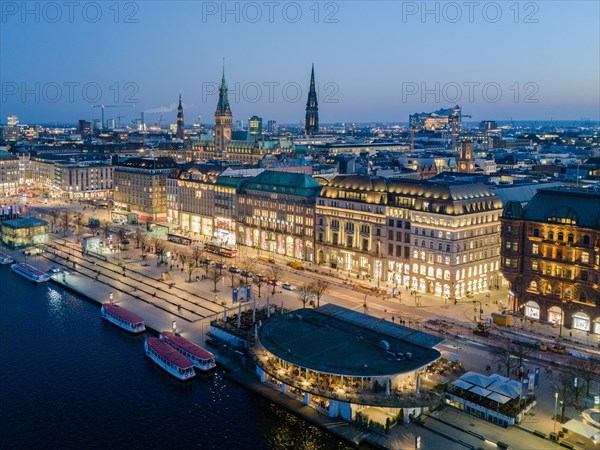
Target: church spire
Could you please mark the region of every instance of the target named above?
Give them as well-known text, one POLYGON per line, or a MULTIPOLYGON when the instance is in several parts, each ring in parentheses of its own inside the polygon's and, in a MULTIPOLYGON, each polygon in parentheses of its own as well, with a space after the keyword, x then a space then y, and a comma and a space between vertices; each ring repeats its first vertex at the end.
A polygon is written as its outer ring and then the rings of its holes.
POLYGON ((223 62, 222 77, 221 84, 219 90, 219 99, 217 107, 216 115, 231 115, 231 112, 228 99, 228 89, 225 77, 224 66, 223 62))
POLYGON ((184 123, 183 108, 182 104, 181 93, 179 95, 179 101, 177 117, 177 121, 176 138, 182 140, 184 139, 184 123))
POLYGON ((306 107, 305 126, 305 134, 308 136, 318 134, 318 106, 314 72, 314 62, 312 65, 310 85, 306 107))
POLYGON ((224 65, 223 62, 223 67, 221 84, 219 90, 219 98, 215 114, 214 148, 217 159, 221 159, 225 157, 228 145, 231 139, 232 133, 232 115, 228 99, 228 90, 225 78, 224 65))

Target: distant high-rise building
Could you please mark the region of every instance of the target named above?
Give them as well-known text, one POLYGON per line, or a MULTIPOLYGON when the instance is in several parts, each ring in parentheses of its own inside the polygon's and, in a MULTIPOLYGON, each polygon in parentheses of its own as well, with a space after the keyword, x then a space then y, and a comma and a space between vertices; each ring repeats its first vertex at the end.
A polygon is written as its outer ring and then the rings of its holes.
POLYGON ((473 151, 473 141, 469 139, 464 139, 461 143, 460 153, 458 161, 458 172, 465 173, 473 173, 475 165, 474 166, 473 151))
POLYGON ((19 124, 19 117, 17 116, 8 116, 7 119, 7 124, 9 127, 16 126, 19 124))
POLYGON ((181 97, 181 93, 179 96, 179 101, 177 119, 177 123, 176 138, 182 140, 184 139, 184 120, 182 102, 181 97))
POLYGON ((227 147, 231 139, 232 133, 232 115, 228 99, 228 90, 223 69, 222 78, 219 93, 219 99, 215 114, 215 118, 214 143, 216 156, 219 158, 223 158, 224 153, 227 151, 227 147))
POLYGON ((318 134, 318 106, 316 89, 315 85, 314 70, 314 64, 312 65, 310 85, 306 107, 305 126, 305 134, 309 136, 318 134))
POLYGON ((278 126, 276 121, 274 120, 269 120, 267 123, 267 131, 270 133, 277 133, 278 129, 278 126))
POLYGON ((479 130, 482 131, 497 130, 498 126, 496 121, 488 120, 484 120, 486 121, 481 121, 479 125, 479 130))
POLYGON ((102 130, 103 128, 102 120, 100 119, 95 119, 94 122, 94 129, 97 130, 102 130))
POLYGON ((262 118, 261 118, 257 116, 252 116, 249 120, 249 133, 253 136, 260 136, 262 133, 262 118))
POLYGON ((233 125, 233 130, 236 131, 241 131, 244 129, 244 125, 242 120, 236 120, 233 125))
POLYGON ((116 127, 116 120, 114 119, 108 119, 107 122, 107 129, 110 130, 114 130, 116 127))
POLYGON ((79 120, 78 123, 78 133, 83 136, 84 136, 88 135, 92 133, 92 123, 89 121, 83 120, 79 120))

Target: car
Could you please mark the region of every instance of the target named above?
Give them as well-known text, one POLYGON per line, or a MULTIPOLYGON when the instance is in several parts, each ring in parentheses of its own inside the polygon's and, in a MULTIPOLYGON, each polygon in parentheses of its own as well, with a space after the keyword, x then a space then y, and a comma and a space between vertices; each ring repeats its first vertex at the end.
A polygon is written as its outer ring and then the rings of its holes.
POLYGON ((270 285, 281 286, 282 284, 282 282, 278 280, 269 280, 266 282, 270 285))
POLYGON ((203 260, 200 263, 203 265, 209 266, 209 265, 213 264, 212 260, 211 260, 207 258, 203 260))
POLYGON ((242 277, 249 278, 253 277, 253 274, 251 272, 247 271, 242 271, 240 274, 242 277))
POLYGON ((284 283, 282 286, 284 290, 285 289, 290 291, 294 291, 296 289, 294 285, 288 283, 284 283))
POLYGON ((229 267, 228 271, 231 273, 239 274, 241 271, 242 270, 234 266, 230 266, 232 267, 229 267))
POLYGON ((260 282, 268 282, 268 278, 266 276, 260 275, 255 275, 255 279, 260 282))
POLYGON ((55 274, 55 273, 59 273, 61 270, 58 268, 54 266, 51 266, 48 271, 48 273, 55 274))
POLYGON ((216 263, 215 266, 218 269, 225 269, 227 268, 225 264, 218 262, 220 263, 216 263))
POLYGON ((38 247, 35 247, 25 250, 23 253, 28 256, 35 255, 37 255, 43 253, 43 249, 38 247))

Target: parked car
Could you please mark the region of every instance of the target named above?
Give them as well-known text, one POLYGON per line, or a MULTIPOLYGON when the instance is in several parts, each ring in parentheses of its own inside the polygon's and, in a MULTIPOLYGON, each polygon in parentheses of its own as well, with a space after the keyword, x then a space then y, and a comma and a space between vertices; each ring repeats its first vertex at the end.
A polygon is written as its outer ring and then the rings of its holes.
POLYGON ((221 263, 216 263, 215 266, 217 269, 225 269, 228 267, 225 264, 221 263))
POLYGON ((255 275, 255 277, 258 281, 263 282, 268 282, 268 277, 261 275, 255 275))
POLYGON ((287 263, 287 266, 291 267, 292 269, 299 270, 303 270, 305 269, 301 262, 295 261, 291 261, 287 263))
POLYGON ((266 282, 270 285, 281 286, 282 284, 282 282, 278 280, 269 280, 266 282))
POLYGON ((294 291, 296 289, 294 285, 288 283, 284 283, 282 286, 284 290, 285 289, 290 291, 294 291))
POLYGON ((240 274, 242 277, 249 278, 253 277, 253 274, 250 272, 246 271, 242 271, 240 274))
POLYGON ((55 274, 55 273, 59 273, 61 270, 54 266, 51 266, 48 271, 48 273, 55 274))
POLYGON ((234 266, 230 266, 228 270, 230 273, 234 273, 239 274, 241 271, 242 270, 234 266))

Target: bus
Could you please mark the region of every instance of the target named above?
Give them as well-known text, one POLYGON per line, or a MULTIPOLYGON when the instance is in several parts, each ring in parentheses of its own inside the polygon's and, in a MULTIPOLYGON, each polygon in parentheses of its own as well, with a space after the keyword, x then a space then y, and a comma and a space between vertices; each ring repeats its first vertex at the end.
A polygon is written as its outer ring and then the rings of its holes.
POLYGON ((169 233, 168 235, 167 233, 167 241, 172 242, 178 244, 189 246, 195 245, 199 242, 191 238, 184 236, 169 233))
POLYGON ((238 252, 237 250, 225 245, 221 245, 213 243, 206 243, 204 246, 204 250, 210 253, 216 254, 222 256, 232 258, 236 257, 238 252))

